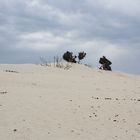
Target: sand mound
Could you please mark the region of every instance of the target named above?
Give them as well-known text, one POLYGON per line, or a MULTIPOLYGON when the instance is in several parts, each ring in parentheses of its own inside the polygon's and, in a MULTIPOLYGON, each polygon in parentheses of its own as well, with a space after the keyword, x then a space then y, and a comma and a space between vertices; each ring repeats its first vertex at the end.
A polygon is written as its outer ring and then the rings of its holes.
POLYGON ((131 75, 119 72, 111 72, 99 70, 82 65, 70 64, 68 69, 44 66, 36 65, 26 65, 0 65, 0 140, 105 140, 139 140, 140 138, 140 76, 131 75))

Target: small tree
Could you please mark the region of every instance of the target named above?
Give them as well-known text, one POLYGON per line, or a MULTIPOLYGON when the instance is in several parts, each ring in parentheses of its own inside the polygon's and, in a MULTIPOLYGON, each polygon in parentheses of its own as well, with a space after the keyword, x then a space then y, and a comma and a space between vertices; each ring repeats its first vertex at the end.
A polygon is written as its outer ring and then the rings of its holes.
POLYGON ((86 54, 85 52, 79 52, 78 57, 79 61, 77 62, 80 63, 80 60, 85 59, 83 58, 87 55, 86 54))

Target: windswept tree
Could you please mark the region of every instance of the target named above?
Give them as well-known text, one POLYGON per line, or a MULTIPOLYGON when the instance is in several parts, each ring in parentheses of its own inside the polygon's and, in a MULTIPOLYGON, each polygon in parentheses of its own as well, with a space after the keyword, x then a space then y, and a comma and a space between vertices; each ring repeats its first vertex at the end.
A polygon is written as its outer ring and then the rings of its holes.
MULTIPOLYGON (((73 52, 70 52, 68 51, 63 54, 63 59, 67 61, 68 62, 77 63, 76 59, 77 57, 76 55, 73 55, 73 52)), ((83 52, 80 52, 78 53, 78 63, 80 63, 80 60, 85 59, 83 58, 87 55, 86 54, 83 50, 83 52)))
POLYGON ((63 54, 63 59, 67 61, 68 62, 76 63, 76 60, 77 56, 73 56, 73 52, 70 52, 68 51, 63 54))
POLYGON ((83 50, 83 52, 79 52, 78 57, 79 61, 77 62, 80 63, 80 60, 85 59, 83 58, 87 55, 86 54, 83 50))
POLYGON ((104 56, 99 59, 99 64, 100 62, 101 66, 99 69, 107 70, 111 71, 112 70, 111 67, 112 62, 109 60, 104 56))

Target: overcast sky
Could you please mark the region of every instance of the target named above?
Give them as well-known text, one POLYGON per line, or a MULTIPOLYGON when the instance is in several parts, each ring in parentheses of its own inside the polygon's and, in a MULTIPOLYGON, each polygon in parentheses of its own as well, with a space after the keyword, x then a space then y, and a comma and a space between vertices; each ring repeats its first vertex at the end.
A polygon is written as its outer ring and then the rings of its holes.
POLYGON ((61 57, 64 52, 68 50, 73 51, 75 55, 80 51, 85 51, 87 55, 83 63, 89 64, 95 67, 99 66, 98 62, 100 57, 104 55, 112 61, 112 69, 118 71, 122 71, 135 74, 140 74, 140 5, 140 0, 0 0, 0 63, 39 63, 41 56, 51 62, 54 56, 58 56, 61 57))

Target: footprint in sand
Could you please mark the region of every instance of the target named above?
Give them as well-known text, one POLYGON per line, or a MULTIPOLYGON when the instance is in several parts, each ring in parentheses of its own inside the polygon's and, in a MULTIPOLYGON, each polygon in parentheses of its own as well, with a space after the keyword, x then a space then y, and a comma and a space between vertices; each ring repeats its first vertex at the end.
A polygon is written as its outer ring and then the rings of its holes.
POLYGON ((105 98, 105 100, 112 100, 112 98, 105 98))
POLYGON ((71 129, 71 133, 74 133, 76 131, 72 130, 71 129))
POLYGON ((119 115, 120 114, 116 114, 115 117, 118 117, 119 115))
POLYGON ((15 132, 18 130, 16 129, 12 130, 15 132))
POLYGON ((58 128, 60 129, 61 128, 61 124, 59 122, 58 124, 58 128))
POLYGON ((9 70, 5 70, 5 72, 17 73, 19 73, 17 71, 9 70))
POLYGON ((117 122, 118 121, 114 119, 113 122, 117 122))
POLYGON ((5 94, 9 92, 6 91, 0 91, 0 94, 5 94))
POLYGON ((126 119, 122 119, 123 123, 126 123, 126 119))
POLYGON ((96 100, 100 99, 97 97, 93 99, 98 99, 96 100))

